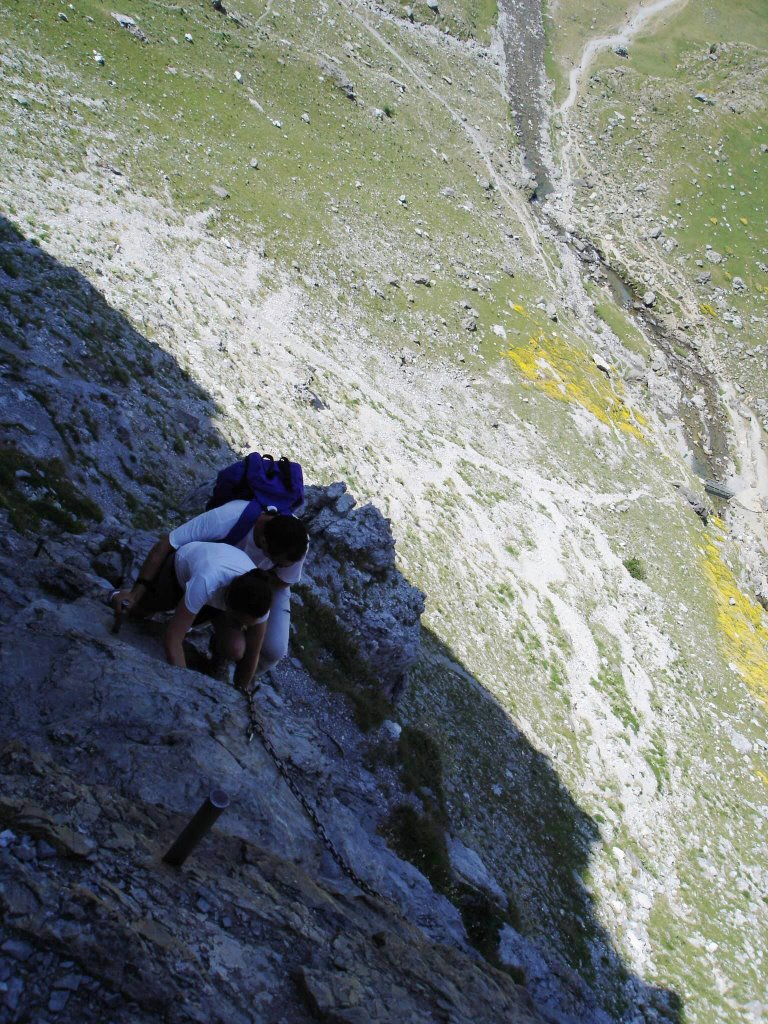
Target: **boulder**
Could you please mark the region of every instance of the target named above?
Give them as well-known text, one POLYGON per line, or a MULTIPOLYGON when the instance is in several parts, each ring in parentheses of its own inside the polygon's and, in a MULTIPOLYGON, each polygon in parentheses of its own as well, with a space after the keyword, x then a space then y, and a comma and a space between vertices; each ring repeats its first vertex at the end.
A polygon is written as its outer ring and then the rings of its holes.
POLYGON ((420 590, 408 583, 395 566, 395 544, 389 522, 373 504, 357 506, 342 481, 326 487, 308 487, 301 517, 309 530, 311 543, 306 562, 302 596, 309 603, 308 616, 313 610, 323 616, 332 616, 359 663, 380 683, 383 693, 391 700, 398 695, 418 655, 420 642, 420 618, 426 601, 420 590))
POLYGON ((699 518, 706 524, 710 515, 712 514, 712 509, 710 505, 693 491, 682 483, 674 483, 674 486, 683 499, 688 503, 699 518))
POLYGON ((118 13, 113 12, 112 16, 118 23, 122 27, 128 31, 142 42, 148 42, 146 34, 140 29, 135 21, 132 17, 118 13))

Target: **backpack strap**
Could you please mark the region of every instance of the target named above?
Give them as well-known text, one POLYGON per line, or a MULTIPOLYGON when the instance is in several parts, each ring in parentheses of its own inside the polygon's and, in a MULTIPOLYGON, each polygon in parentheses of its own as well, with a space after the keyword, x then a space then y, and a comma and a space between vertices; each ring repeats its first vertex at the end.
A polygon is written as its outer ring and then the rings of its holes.
POLYGON ((278 461, 277 465, 283 483, 286 489, 290 492, 293 490, 293 483, 291 475, 291 462, 287 457, 283 456, 278 461))
POLYGON ((247 504, 236 523, 229 532, 220 542, 235 545, 249 533, 258 517, 265 509, 263 505, 258 499, 254 499, 247 504))

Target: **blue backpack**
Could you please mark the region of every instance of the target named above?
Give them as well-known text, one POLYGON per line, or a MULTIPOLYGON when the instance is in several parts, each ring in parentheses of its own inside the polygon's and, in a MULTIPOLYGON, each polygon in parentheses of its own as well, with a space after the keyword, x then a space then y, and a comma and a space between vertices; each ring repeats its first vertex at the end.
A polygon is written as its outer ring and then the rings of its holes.
POLYGON ((249 533, 259 515, 269 508, 275 508, 278 513, 291 514, 303 503, 304 497, 303 473, 300 465, 283 457, 276 461, 271 455, 254 452, 219 472, 212 495, 206 506, 207 511, 234 500, 245 500, 249 502, 238 520, 222 542, 236 544, 249 533))

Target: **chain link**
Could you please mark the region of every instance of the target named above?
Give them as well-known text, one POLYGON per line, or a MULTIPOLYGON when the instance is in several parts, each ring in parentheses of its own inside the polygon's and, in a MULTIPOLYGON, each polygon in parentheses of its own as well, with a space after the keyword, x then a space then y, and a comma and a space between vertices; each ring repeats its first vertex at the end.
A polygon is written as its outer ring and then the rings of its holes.
POLYGON ((315 830, 342 872, 367 895, 379 899, 383 898, 380 893, 359 876, 336 847, 314 808, 301 791, 289 773, 285 763, 277 753, 263 726, 256 709, 254 692, 247 692, 249 722, 246 733, 247 741, 250 743, 256 734, 273 761, 278 772, 285 781, 291 791, 301 805, 313 825, 315 830))

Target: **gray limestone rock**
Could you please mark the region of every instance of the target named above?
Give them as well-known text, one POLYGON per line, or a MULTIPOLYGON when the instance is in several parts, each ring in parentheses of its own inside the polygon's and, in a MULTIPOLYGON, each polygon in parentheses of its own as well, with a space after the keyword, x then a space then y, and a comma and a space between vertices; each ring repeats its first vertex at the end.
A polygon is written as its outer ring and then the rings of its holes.
POLYGON ((142 42, 148 42, 148 37, 139 27, 134 19, 129 16, 113 12, 112 17, 117 21, 120 26, 128 31, 142 42))
POLYGON ((360 661, 381 684, 383 692, 390 698, 398 694, 419 651, 420 617, 424 607, 424 597, 420 591, 408 583, 395 567, 395 545, 388 520, 371 504, 356 507, 346 494, 346 485, 339 483, 326 488, 309 487, 302 516, 313 539, 305 567, 305 581, 301 595, 323 614, 332 614, 360 661))
POLYGON ((356 102, 357 98, 354 84, 347 77, 341 69, 325 61, 321 61, 320 65, 322 73, 333 81, 336 87, 349 99, 356 102))
MULTIPOLYGON (((173 668, 140 650, 137 632, 109 639, 107 610, 82 599, 69 605, 33 601, 0 631, 2 671, 10 693, 0 725, 0 810, 10 842, 0 850, 0 957, 13 963, 14 978, 4 982, 3 1002, 13 1013, 30 1011, 41 990, 47 1011, 89 1024, 99 1021, 240 1024, 268 1018, 276 1000, 283 1019, 308 1023, 306 1003, 337 1021, 432 1021, 446 1014, 458 1024, 504 1020, 514 1024, 541 1024, 510 978, 495 971, 468 948, 458 913, 411 865, 399 860, 367 824, 378 792, 374 779, 326 746, 313 707, 300 721, 287 700, 276 709, 260 694, 257 710, 278 755, 317 810, 345 858, 388 899, 363 898, 348 879, 326 867, 319 839, 301 805, 287 789, 263 745, 246 741, 246 706, 240 693, 191 672, 173 668), (162 867, 158 861, 213 783, 225 788, 233 802, 181 872, 162 867), (40 868, 36 856, 17 856, 43 842, 59 851, 40 868), (39 989, 40 951, 45 951, 48 989, 39 989), (53 730, 69 734, 65 744, 50 739, 53 730)), ((338 503, 346 494, 337 487, 330 500, 338 503)))
POLYGON ((491 874, 479 855, 455 837, 449 837, 447 846, 452 868, 457 875, 476 887, 486 892, 493 897, 501 906, 506 907, 508 903, 507 897, 491 874))
POLYGON ((675 483, 674 486, 678 491, 681 496, 692 508, 698 517, 706 524, 712 512, 711 506, 688 487, 681 483, 675 483))

